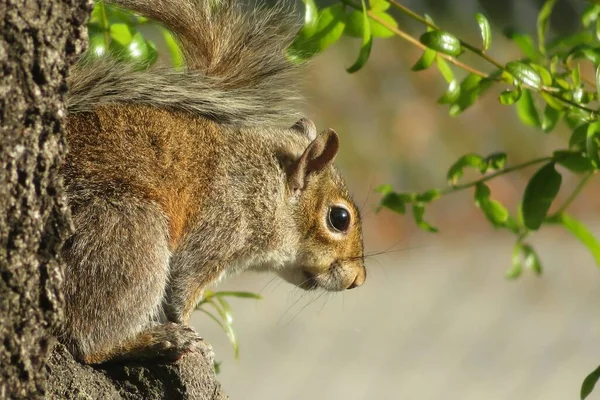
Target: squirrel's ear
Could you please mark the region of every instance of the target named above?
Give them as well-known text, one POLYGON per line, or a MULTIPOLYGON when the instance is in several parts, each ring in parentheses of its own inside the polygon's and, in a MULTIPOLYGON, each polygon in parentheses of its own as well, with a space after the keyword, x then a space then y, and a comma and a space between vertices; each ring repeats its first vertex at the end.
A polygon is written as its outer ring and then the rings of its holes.
POLYGON ((293 190, 302 190, 305 186, 306 180, 309 175, 314 172, 318 172, 329 166, 337 153, 339 146, 339 141, 337 133, 332 129, 326 129, 315 138, 308 146, 302 155, 290 168, 289 180, 290 186, 293 190))
POLYGON ((316 126, 313 121, 307 118, 302 118, 296 122, 290 129, 297 131, 302 134, 308 138, 312 141, 316 139, 317 133, 316 126))

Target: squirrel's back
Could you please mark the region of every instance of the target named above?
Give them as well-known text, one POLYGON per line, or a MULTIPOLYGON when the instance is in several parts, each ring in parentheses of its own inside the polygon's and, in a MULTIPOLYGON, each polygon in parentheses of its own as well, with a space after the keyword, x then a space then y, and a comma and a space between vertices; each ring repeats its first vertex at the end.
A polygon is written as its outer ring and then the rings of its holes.
POLYGON ((289 8, 281 5, 248 10, 239 1, 233 0, 114 0, 113 3, 160 22, 174 33, 181 46, 186 66, 179 70, 155 68, 140 71, 130 64, 114 61, 111 57, 89 58, 74 69, 69 80, 68 109, 71 114, 90 111, 99 106, 112 103, 144 104, 156 107, 188 112, 220 122, 247 125, 272 125, 279 122, 295 120, 298 116, 295 65, 286 58, 285 51, 294 39, 298 25, 289 8))

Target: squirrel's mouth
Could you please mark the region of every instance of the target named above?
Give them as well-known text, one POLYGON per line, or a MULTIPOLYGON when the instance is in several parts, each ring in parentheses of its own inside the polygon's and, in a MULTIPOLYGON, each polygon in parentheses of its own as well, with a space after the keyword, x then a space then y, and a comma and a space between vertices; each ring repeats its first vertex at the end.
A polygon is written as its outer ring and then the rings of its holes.
POLYGON ((319 286, 315 275, 307 270, 303 270, 302 272, 305 279, 305 280, 298 285, 301 288, 305 290, 313 290, 317 288, 319 286))

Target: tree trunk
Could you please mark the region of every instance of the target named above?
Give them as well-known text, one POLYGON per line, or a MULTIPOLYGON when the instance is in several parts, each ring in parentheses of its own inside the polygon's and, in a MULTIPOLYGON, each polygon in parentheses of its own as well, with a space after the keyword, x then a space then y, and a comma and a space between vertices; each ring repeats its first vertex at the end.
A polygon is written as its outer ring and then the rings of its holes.
POLYGON ((65 150, 63 131, 65 111, 64 100, 67 70, 81 52, 87 35, 84 25, 90 11, 91 1, 65 0, 0 0, 0 160, 2 164, 0 172, 0 398, 40 398, 44 396, 45 378, 45 365, 53 344, 46 330, 56 327, 61 320, 62 300, 60 289, 62 272, 57 257, 60 244, 69 230, 70 222, 61 183, 57 175, 57 168, 64 158, 65 150))

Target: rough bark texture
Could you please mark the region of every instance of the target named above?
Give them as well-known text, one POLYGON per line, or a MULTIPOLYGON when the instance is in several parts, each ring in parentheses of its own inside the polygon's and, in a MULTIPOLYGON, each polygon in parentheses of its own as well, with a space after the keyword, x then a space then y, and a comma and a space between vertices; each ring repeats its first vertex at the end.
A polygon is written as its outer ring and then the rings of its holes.
POLYGON ((56 399, 225 399, 212 369, 212 351, 187 355, 176 363, 168 365, 158 363, 114 365, 96 369, 76 363, 62 345, 56 345, 51 333, 62 321, 63 298, 61 292, 62 267, 58 259, 60 245, 70 230, 69 212, 57 171, 65 156, 66 146, 63 133, 64 105, 67 71, 84 49, 87 36, 85 22, 91 9, 91 0, 0 0, 0 399, 33 399, 46 397, 56 399))
POLYGON ((153 362, 136 364, 120 365, 109 365, 101 369, 97 369, 83 365, 73 360, 70 355, 63 346, 59 345, 55 349, 49 362, 48 399, 112 399, 147 400, 174 399, 223 400, 228 399, 223 393, 220 385, 215 379, 212 363, 212 352, 208 345, 202 353, 188 354, 172 365, 153 362))
POLYGON ((85 43, 86 33, 84 24, 91 8, 87 1, 67 0, 0 0, 0 160, 3 164, 0 170, 0 321, 0 398, 36 398, 44 395, 44 366, 53 344, 46 332, 61 321, 62 298, 60 291, 61 269, 56 257, 60 243, 69 229, 68 213, 60 182, 57 177, 57 168, 66 153, 62 129, 65 110, 63 99, 66 90, 65 79, 69 65, 73 64, 85 43))

